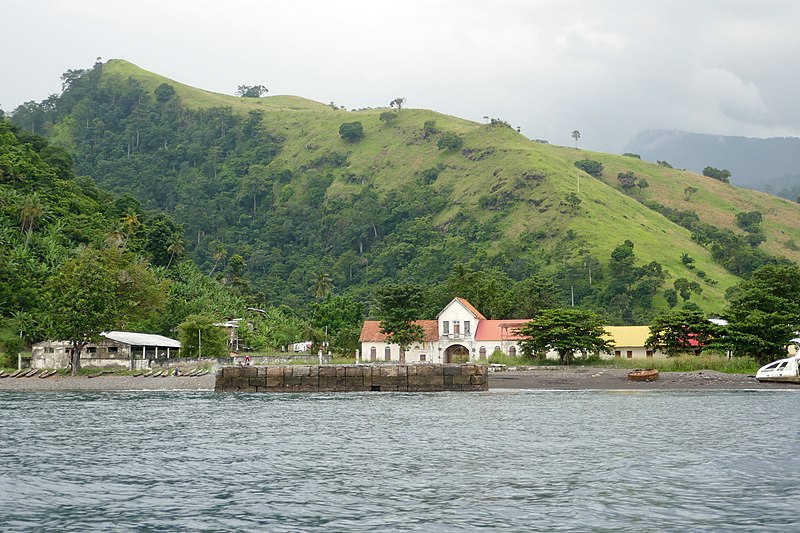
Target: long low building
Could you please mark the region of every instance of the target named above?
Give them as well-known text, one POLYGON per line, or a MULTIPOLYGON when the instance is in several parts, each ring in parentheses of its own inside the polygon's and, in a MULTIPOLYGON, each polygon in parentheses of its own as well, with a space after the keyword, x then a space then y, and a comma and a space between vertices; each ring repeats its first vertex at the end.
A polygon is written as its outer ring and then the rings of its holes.
MULTIPOLYGON (((163 359, 178 356, 181 346, 179 341, 161 335, 116 331, 102 333, 103 340, 96 342, 90 342, 84 348, 81 355, 81 365, 89 367, 116 368, 132 368, 139 365, 133 363, 137 360, 163 359)), ((69 354, 72 346, 70 341, 44 341, 33 345, 31 364, 32 368, 67 368, 69 364, 69 354)))
MULTIPOLYGON (((486 359, 496 352, 512 357, 521 355, 521 338, 515 330, 531 319, 488 320, 467 300, 456 297, 437 316, 436 320, 420 320, 415 322, 423 328, 423 341, 413 343, 402 355, 399 345, 388 343, 386 334, 380 332, 380 321, 365 321, 360 335, 361 357, 364 362, 392 362, 407 363, 422 362, 445 363, 476 361, 486 359)), ((636 358, 667 357, 664 353, 646 348, 644 344, 649 332, 648 326, 606 326, 607 338, 615 343, 614 354, 602 354, 603 357, 636 358)), ((558 359, 557 353, 549 352, 547 358, 558 359)))

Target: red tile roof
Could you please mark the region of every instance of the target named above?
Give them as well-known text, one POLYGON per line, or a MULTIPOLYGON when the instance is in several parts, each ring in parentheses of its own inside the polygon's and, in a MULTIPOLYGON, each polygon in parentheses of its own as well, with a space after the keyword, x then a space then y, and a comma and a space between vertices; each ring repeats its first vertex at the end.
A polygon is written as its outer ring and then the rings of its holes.
MULTIPOLYGON (((386 342, 386 334, 380 332, 380 321, 365 321, 359 338, 359 342, 386 342)), ((423 329, 424 337, 423 341, 435 341, 439 339, 438 320, 418 320, 413 323, 420 325, 423 329)))
POLYGON ((475 334, 475 341, 481 341, 519 340, 526 338, 515 333, 515 329, 530 321, 530 319, 510 319, 506 320, 481 320, 478 324, 475 334))
POLYGON ((456 296, 455 300, 457 300, 480 320, 487 320, 470 302, 465 299, 456 296))

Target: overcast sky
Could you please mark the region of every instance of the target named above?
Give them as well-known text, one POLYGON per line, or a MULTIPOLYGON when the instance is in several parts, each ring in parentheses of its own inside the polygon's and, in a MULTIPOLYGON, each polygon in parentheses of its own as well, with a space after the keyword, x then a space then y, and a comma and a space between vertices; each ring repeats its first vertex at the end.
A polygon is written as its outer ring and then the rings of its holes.
POLYGON ((617 152, 640 130, 658 128, 680 129, 697 132, 758 137, 800 135, 798 51, 800 47, 800 1, 639 1, 411 0, 390 2, 349 0, 217 1, 0 0, 3 40, 0 56, 0 105, 7 113, 26 100, 40 100, 60 90, 60 75, 69 68, 90 68, 96 57, 127 59, 143 68, 196 87, 232 94, 238 84, 264 84, 272 94, 292 94, 353 108, 386 106, 393 97, 406 96, 408 107, 427 108, 480 122, 484 116, 497 117, 522 128, 523 135, 571 145, 570 132, 580 130, 582 147, 617 152))

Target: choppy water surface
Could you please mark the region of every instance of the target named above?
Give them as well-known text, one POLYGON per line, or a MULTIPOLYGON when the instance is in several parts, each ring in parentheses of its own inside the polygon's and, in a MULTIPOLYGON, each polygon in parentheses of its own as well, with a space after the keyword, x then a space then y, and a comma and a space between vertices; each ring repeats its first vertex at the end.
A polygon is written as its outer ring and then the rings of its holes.
POLYGON ((748 392, 543 392, 506 391, 475 394, 357 394, 253 395, 169 392, 0 394, 0 530, 112 531, 117 530, 299 531, 610 530, 647 531, 680 530, 797 530, 800 525, 797 497, 800 480, 798 393, 792 391, 748 392))

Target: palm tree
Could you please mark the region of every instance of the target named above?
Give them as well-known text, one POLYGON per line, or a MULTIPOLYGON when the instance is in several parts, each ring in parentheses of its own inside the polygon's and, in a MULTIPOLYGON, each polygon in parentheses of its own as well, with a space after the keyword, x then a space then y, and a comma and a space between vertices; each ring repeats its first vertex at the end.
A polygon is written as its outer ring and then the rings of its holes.
POLYGON ((132 210, 128 210, 121 218, 120 221, 125 229, 126 231, 126 237, 125 242, 127 245, 127 241, 133 233, 141 224, 141 223, 136 212, 132 210))
POLYGON ((27 234, 25 243, 25 247, 27 248, 30 235, 36 226, 38 221, 44 214, 45 210, 38 194, 34 192, 26 196, 21 207, 19 216, 21 224, 21 231, 27 234))
POLYGON ((169 268, 173 259, 177 255, 181 255, 185 252, 185 248, 183 239, 182 234, 176 233, 170 236, 167 241, 168 245, 167 250, 171 254, 168 263, 167 268, 169 268))
POLYGON ((208 276, 211 276, 216 269, 220 262, 220 261, 224 260, 227 256, 227 252, 223 244, 219 243, 216 247, 214 252, 212 256, 215 261, 214 265, 208 276))
POLYGON ((577 150, 577 143, 581 136, 581 135, 580 131, 576 130, 574 130, 571 134, 572 137, 575 141, 575 147, 577 150))
POLYGON ((311 291, 314 297, 318 300, 322 300, 332 292, 333 286, 331 277, 325 273, 320 273, 315 280, 311 288, 311 291))

